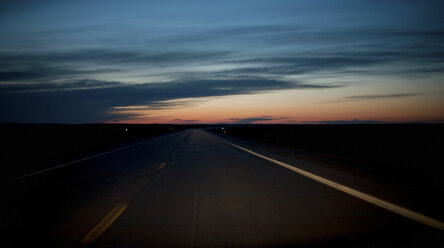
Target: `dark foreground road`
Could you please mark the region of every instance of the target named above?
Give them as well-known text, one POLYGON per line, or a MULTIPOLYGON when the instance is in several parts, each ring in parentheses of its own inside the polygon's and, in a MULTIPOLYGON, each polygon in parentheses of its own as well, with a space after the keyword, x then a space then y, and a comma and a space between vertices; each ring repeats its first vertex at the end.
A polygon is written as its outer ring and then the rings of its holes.
MULTIPOLYGON (((2 184, 1 220, 1 247, 40 246, 45 247, 118 247, 195 246, 199 247, 216 246, 258 246, 393 247, 433 247, 444 241, 444 232, 382 208, 251 154, 224 142, 223 138, 203 130, 188 130, 153 138, 126 148, 2 184)), ((293 159, 285 162, 323 177, 379 197, 396 199, 397 191, 378 184, 349 176, 293 159)))

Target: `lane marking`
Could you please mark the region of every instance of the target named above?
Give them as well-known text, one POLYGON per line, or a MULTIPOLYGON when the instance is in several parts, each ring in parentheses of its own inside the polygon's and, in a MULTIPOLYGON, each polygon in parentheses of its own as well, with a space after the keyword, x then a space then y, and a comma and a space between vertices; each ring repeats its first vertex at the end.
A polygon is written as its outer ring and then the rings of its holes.
POLYGON ((257 153, 250 150, 225 141, 223 142, 242 150, 251 154, 258 157, 276 164, 312 179, 326 185, 336 189, 360 199, 387 210, 415 221, 434 228, 439 229, 444 231, 444 223, 440 221, 403 207, 394 204, 351 188, 327 179, 285 163, 265 156, 257 153))
POLYGON ((156 169, 159 170, 160 170, 164 168, 166 164, 165 162, 160 163, 162 164, 156 169))
POLYGON ((90 244, 95 242, 117 219, 120 215, 124 212, 128 205, 127 203, 122 203, 111 210, 94 228, 85 236, 81 242, 83 244, 90 244))
POLYGON ((194 200, 193 205, 192 224, 192 228, 191 243, 191 247, 195 247, 197 227, 197 221, 198 203, 198 193, 197 182, 195 182, 194 187, 194 200))
POLYGON ((132 147, 149 142, 150 140, 146 141, 145 141, 134 144, 119 148, 113 150, 98 154, 94 155, 81 159, 70 162, 65 163, 57 166, 45 169, 28 174, 10 179, 2 182, 3 183, 8 183, 19 180, 25 178, 35 175, 37 175, 46 172, 63 167, 67 166, 84 161, 94 158, 98 157, 115 152, 126 149, 132 147))

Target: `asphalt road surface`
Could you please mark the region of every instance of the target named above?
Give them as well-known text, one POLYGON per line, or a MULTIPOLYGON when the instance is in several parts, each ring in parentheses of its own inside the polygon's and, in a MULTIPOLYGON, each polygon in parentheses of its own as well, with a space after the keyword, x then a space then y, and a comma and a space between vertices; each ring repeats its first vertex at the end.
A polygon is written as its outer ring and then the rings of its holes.
POLYGON ((250 147, 204 130, 191 129, 153 138, 111 151, 5 182, 1 184, 2 201, 0 211, 1 247, 111 247, 156 247, 161 246, 184 247, 232 246, 239 247, 250 246, 349 247, 431 247, 444 241, 441 222, 426 217, 416 212, 400 213, 404 209, 373 202, 353 194, 362 192, 379 199, 397 199, 396 191, 390 191, 383 185, 346 175, 301 161, 265 154, 267 158, 257 156, 263 153, 250 147), (311 173, 308 177, 267 159, 268 157, 311 173), (352 193, 342 190, 344 185, 350 187, 352 193), (312 174, 321 178, 309 178, 312 174), (328 185, 329 181, 337 184, 328 185))

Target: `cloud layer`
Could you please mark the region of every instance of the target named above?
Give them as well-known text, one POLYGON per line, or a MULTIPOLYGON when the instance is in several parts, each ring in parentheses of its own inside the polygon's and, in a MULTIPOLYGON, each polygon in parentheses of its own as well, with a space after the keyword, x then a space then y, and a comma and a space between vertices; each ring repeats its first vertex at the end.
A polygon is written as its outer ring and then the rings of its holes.
MULTIPOLYGON (((251 1, 195 2, 176 1, 168 4, 157 1, 138 1, 131 4, 115 1, 104 4, 97 0, 68 2, 47 1, 43 4, 28 1, 18 4, 13 1, 5 2, 0 12, 0 121, 35 122, 100 122, 105 120, 138 117, 115 109, 133 110, 142 108, 146 111, 190 106, 210 97, 257 94, 270 91, 344 89, 343 95, 352 95, 329 103, 421 97, 426 92, 443 90, 444 66, 444 19, 441 12, 442 1, 360 1, 283 1, 279 4, 258 0, 251 1), (365 89, 358 95, 349 91, 357 88, 357 81, 366 84, 367 90, 381 94, 366 94, 365 89), (418 93, 404 93, 402 84, 406 80, 418 93)), ((234 116, 230 121, 242 123, 276 120, 266 116, 234 116)), ((326 90, 313 103, 332 98, 326 90)), ((283 109, 289 109, 293 106, 279 106, 283 109)))
POLYGON ((240 118, 230 118, 229 121, 230 123, 241 124, 251 124, 264 122, 266 123, 270 121, 284 121, 290 119, 289 117, 282 117, 264 116, 254 116, 256 117, 240 118))
POLYGON ((194 98, 199 102, 199 98, 232 95, 252 94, 270 91, 294 89, 327 89, 335 86, 310 84, 273 80, 250 79, 246 80, 195 80, 191 81, 137 84, 125 84, 117 82, 108 82, 93 80, 74 81, 63 83, 20 85, 0 85, 0 110, 3 114, 1 121, 39 122, 40 119, 46 122, 99 122, 123 116, 109 112, 113 107, 124 106, 144 106, 148 109, 155 109, 173 107, 179 103, 170 100, 175 100, 187 98, 194 98))
POLYGON ((417 96, 421 96, 425 94, 415 93, 399 93, 397 94, 382 94, 362 95, 358 95, 346 97, 341 100, 344 101, 356 101, 375 100, 381 99, 400 98, 410 97, 417 96))

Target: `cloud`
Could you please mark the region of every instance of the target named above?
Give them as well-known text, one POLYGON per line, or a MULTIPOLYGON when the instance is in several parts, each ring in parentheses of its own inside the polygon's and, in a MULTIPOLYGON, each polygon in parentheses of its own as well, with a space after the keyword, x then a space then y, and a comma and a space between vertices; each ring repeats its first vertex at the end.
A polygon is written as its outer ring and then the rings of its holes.
POLYGON ((333 73, 373 73, 377 70, 379 74, 386 74, 435 73, 444 72, 444 47, 442 53, 438 50, 417 52, 409 48, 404 51, 358 51, 354 52, 340 51, 332 53, 318 54, 314 52, 310 55, 302 54, 290 56, 270 57, 261 57, 242 60, 234 60, 229 62, 244 65, 242 68, 223 71, 219 74, 254 75, 259 75, 268 74, 277 76, 282 75, 299 75, 321 71, 333 73), (390 68, 378 68, 374 66, 378 66, 397 63, 403 63, 403 66, 396 69, 390 68), (351 68, 358 70, 347 70, 351 68))
POLYGON ((334 120, 316 121, 306 121, 302 123, 304 124, 380 124, 385 122, 378 120, 363 120, 353 119, 351 120, 334 120))
POLYGON ((338 86, 310 84, 305 83, 274 80, 265 80, 260 78, 255 80, 251 79, 245 80, 209 80, 177 81, 160 83, 130 84, 92 80, 70 81, 66 84, 58 83, 39 85, 32 84, 18 85, 0 85, 0 121, 5 122, 67 122, 71 123, 100 122, 123 116, 119 111, 113 111, 115 107, 140 106, 149 110, 183 106, 182 99, 192 99, 184 102, 188 104, 194 101, 202 101, 202 98, 231 95, 252 94, 279 90, 298 89, 324 89, 333 88, 338 86))
POLYGON ((328 70, 333 71, 338 71, 345 68, 352 67, 358 67, 380 63, 383 61, 370 58, 347 56, 338 54, 334 56, 305 56, 283 57, 263 58, 235 61, 235 63, 258 65, 260 66, 250 66, 242 68, 224 71, 221 74, 225 73, 234 74, 253 75, 260 74, 285 75, 304 74, 317 71, 324 71, 328 70))
POLYGON ((61 83, 41 83, 35 84, 37 83, 31 84, 0 84, 0 90, 4 93, 34 92, 53 91, 78 90, 82 90, 98 88, 104 88, 120 86, 123 84, 119 82, 112 82, 89 79, 85 80, 68 80, 61 83))
POLYGON ((239 26, 225 26, 215 29, 190 29, 185 32, 161 37, 157 37, 159 41, 173 44, 182 43, 213 43, 226 42, 230 40, 234 41, 250 40, 254 38, 261 40, 276 36, 281 37, 291 35, 297 35, 297 32, 302 28, 294 25, 284 25, 261 25, 239 26))
MULTIPOLYGON (((182 67, 186 69, 175 69, 173 73, 191 74, 195 73, 213 79, 223 77, 261 77, 274 78, 289 75, 300 75, 318 72, 341 73, 364 73, 427 74, 444 72, 444 31, 435 29, 420 29, 410 28, 400 29, 373 27, 358 29, 340 29, 310 28, 291 25, 255 25, 249 26, 220 27, 211 29, 185 29, 184 31, 172 30, 165 35, 157 35, 153 38, 145 37, 142 44, 135 45, 130 49, 120 48, 125 46, 105 46, 101 49, 92 48, 75 50, 57 49, 50 51, 39 50, 31 52, 3 49, 0 53, 0 82, 45 82, 59 80, 86 78, 94 78, 98 74, 118 74, 117 81, 124 73, 134 75, 144 73, 148 74, 159 73, 161 77, 170 78, 171 72, 156 72, 156 69, 182 67), (193 64, 221 67, 210 72, 202 71, 199 66, 192 68, 193 64), (164 46, 171 43, 169 51, 164 46), (281 52, 273 52, 278 46, 281 52), (223 69, 225 65, 235 69, 223 69), (390 68, 384 65, 398 65, 390 68), (231 47, 226 44, 236 44, 231 47), (150 47, 145 45, 149 41, 150 47)), ((96 30, 104 29, 99 25, 96 30)), ((124 42, 117 38, 117 43, 124 42)), ((139 43, 142 37, 138 37, 139 43)))
POLYGON ((88 79, 78 80, 72 80, 61 83, 27 84, 0 84, 0 89, 2 93, 24 92, 80 90, 103 88, 117 88, 120 90, 126 90, 135 89, 135 98, 139 95, 138 91, 144 95, 148 92, 154 97, 160 98, 164 101, 163 96, 172 96, 172 99, 181 97, 198 97, 242 94, 259 91, 266 90, 293 89, 324 89, 340 87, 340 86, 321 84, 315 84, 274 80, 270 80, 259 78, 247 78, 249 79, 227 80, 198 80, 176 81, 156 83, 132 84, 110 81, 104 81, 88 79))
POLYGON ((229 121, 234 123, 241 124, 251 124, 256 122, 267 121, 280 120, 284 120, 291 119, 288 117, 282 117, 264 116, 255 116, 257 117, 241 118, 230 118, 229 121))
POLYGON ((63 78, 63 79, 95 74, 102 73, 118 73, 131 71, 136 67, 171 67, 195 62, 212 61, 230 54, 230 52, 216 51, 173 52, 143 51, 127 51, 103 49, 87 49, 83 50, 58 52, 0 52, 0 82, 20 82, 24 81, 33 82, 45 82, 63 78))
MULTIPOLYGON (((138 116, 120 113, 116 107, 129 107, 147 110, 163 109, 187 106, 208 97, 249 94, 271 91, 295 89, 326 89, 344 86, 284 81, 285 76, 301 75, 305 78, 343 74, 362 75, 368 73, 382 75, 390 73, 402 75, 414 73, 425 75, 444 72, 444 31, 434 29, 420 30, 412 28, 400 29, 374 27, 370 28, 349 29, 302 27, 289 25, 219 26, 197 30, 167 30, 161 34, 141 36, 130 47, 126 37, 117 39, 109 44, 101 45, 102 49, 91 49, 69 50, 71 46, 55 46, 50 52, 43 49, 20 49, 16 47, 8 51, 8 45, 0 53, 0 121, 41 122, 97 122, 124 117, 129 118, 138 116), (161 83, 125 84, 120 81, 130 81, 138 77, 148 81, 166 81, 161 83), (98 80, 103 76, 114 80, 98 80), (155 80, 148 77, 157 76, 155 80)), ((360 95, 346 97, 338 101, 358 101, 421 96, 421 93, 400 93, 402 94, 360 95)), ((272 116, 258 116, 231 121, 243 122, 268 121, 272 116)), ((56 33, 51 39, 58 38, 56 33)), ((94 26, 89 32, 94 33, 94 26)))
MULTIPOLYGON (((350 29, 341 30, 333 29, 320 30, 307 28, 289 29, 285 32, 280 32, 267 35, 267 30, 263 34, 270 43, 266 44, 267 48, 278 46, 288 52, 267 53, 260 50, 245 58, 237 58, 233 57, 226 62, 241 65, 243 67, 220 72, 220 75, 227 74, 258 76, 263 75, 279 76, 288 75, 301 75, 319 72, 326 72, 336 74, 376 74, 381 75, 390 74, 401 75, 409 74, 428 75, 434 73, 444 73, 444 31, 435 29, 421 30, 412 28, 399 30, 391 28, 372 27, 374 28, 350 29)), ((265 46, 260 45, 257 49, 261 49, 265 46)), ((252 46, 251 51, 256 47, 252 46)))
POLYGON ((180 63, 194 61, 198 61, 218 58, 229 54, 232 52, 220 51, 207 51, 203 50, 199 51, 161 51, 139 50, 97 49, 85 49, 81 50, 53 52, 46 51, 48 52, 3 52, 0 55, 0 61, 2 61, 2 65, 19 65, 37 63, 41 63, 45 64, 50 63, 65 63, 69 62, 90 63, 95 62, 109 64, 117 63, 122 64, 153 64, 176 63, 180 63))
MULTIPOLYGON (((84 78, 111 78, 115 80, 154 81, 158 79, 163 80, 185 81, 190 79, 205 80, 215 80, 278 79, 296 75, 318 77, 320 72, 326 75, 350 74, 359 75, 367 74, 378 75, 391 74, 400 75, 407 74, 426 75, 444 73, 444 38, 444 31, 434 29, 421 30, 410 28, 396 30, 392 28, 334 29, 320 29, 289 25, 255 25, 250 26, 223 26, 212 29, 186 29, 182 31, 173 30, 171 34, 157 35, 153 38, 145 37, 154 46, 134 46, 130 49, 103 45, 101 49, 94 48, 73 50, 62 49, 27 51, 22 51, 3 49, 0 53, 0 83, 44 83, 75 81, 84 78), (271 52, 275 47, 280 47, 281 52, 271 52), (166 51, 165 44, 171 44, 166 51), (230 47, 226 44, 237 44, 230 47), (202 69, 206 66, 211 69, 202 69)), ((103 28, 99 26, 89 28, 99 30, 103 28)), ((60 85, 55 85, 57 91, 60 85)))
POLYGON ((38 64, 27 65, 25 64, 17 65, 7 64, 11 62, 3 62, 0 70, 0 82, 34 82, 51 81, 62 77, 67 78, 76 75, 83 75, 100 72, 107 72, 103 70, 80 70, 72 68, 61 66, 54 65, 38 64))
POLYGON ((399 98, 412 97, 417 96, 421 96, 425 94, 419 93, 399 93, 397 94, 377 94, 365 95, 361 95, 349 96, 341 99, 339 102, 350 101, 358 101, 373 100, 382 99, 399 98))
POLYGON ((177 118, 172 120, 173 122, 184 123, 194 123, 198 121, 197 119, 188 120, 177 118))

